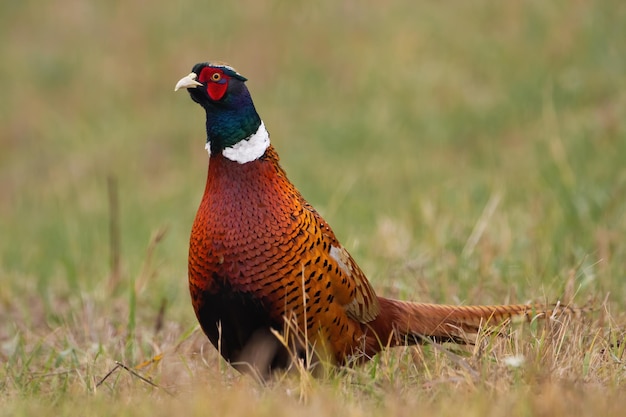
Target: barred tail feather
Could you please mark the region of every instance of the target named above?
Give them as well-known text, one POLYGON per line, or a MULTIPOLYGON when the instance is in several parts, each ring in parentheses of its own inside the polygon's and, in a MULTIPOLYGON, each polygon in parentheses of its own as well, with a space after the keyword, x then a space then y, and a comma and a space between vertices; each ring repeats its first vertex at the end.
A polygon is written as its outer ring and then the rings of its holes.
POLYGON ((473 338, 481 329, 498 327, 511 321, 525 320, 544 319, 564 314, 568 316, 578 316, 582 315, 582 310, 558 304, 549 306, 520 304, 514 305, 486 305, 460 306, 407 302, 379 297, 381 313, 375 320, 366 325, 370 330, 366 344, 366 354, 373 354, 380 350, 382 346, 389 346, 421 343, 427 339, 442 342, 471 343, 473 338))

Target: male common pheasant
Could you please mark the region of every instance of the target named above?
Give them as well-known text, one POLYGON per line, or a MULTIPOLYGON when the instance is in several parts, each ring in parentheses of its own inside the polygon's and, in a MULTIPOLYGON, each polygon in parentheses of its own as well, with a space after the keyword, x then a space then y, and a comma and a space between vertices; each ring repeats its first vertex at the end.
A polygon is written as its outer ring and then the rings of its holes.
MULTIPOLYGON (((242 371, 249 367, 265 377, 274 370, 287 367, 293 358, 310 348, 333 363, 343 364, 355 357, 365 361, 387 346, 418 343, 428 340, 464 342, 466 333, 475 333, 480 326, 500 324, 514 316, 530 318, 539 311, 529 305, 455 306, 404 302, 378 296, 357 264, 336 238, 330 227, 287 178, 263 122, 257 113, 243 76, 227 65, 201 62, 176 84, 175 91, 186 87, 192 99, 203 107, 206 113, 207 149, 210 154, 206 187, 191 232, 188 263, 189 285, 194 310, 204 332, 226 360, 242 371)), ((539 309, 544 314, 551 314, 550 310, 539 309)))

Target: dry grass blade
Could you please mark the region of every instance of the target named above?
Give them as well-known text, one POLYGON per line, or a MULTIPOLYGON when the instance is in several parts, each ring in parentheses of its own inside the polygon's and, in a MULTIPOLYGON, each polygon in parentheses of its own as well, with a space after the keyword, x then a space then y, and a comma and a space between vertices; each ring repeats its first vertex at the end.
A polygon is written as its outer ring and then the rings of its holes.
MULTIPOLYGON (((100 387, 102 384, 120 368, 128 372, 132 376, 153 387, 161 390, 170 396, 174 396, 171 392, 155 383, 149 379, 141 375, 133 369, 118 361, 115 362, 115 367, 110 370, 104 377, 100 379, 96 385, 96 388, 100 387)), ((138 366, 141 367, 146 366, 146 363, 143 363, 138 366)), ((147 362, 149 363, 147 364, 155 362, 152 360, 147 362)))

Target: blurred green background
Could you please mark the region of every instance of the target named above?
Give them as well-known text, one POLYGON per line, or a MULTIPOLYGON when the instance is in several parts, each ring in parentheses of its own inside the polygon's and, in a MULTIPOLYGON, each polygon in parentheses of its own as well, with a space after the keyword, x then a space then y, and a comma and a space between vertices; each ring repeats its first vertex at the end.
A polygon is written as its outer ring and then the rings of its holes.
POLYGON ((581 1, 431 2, 408 0, 368 1, 127 1, 2 1, 0 12, 0 310, 7 316, 0 334, 5 341, 18 329, 48 327, 86 313, 86 304, 112 321, 126 322, 129 288, 135 297, 138 320, 150 324, 165 301, 166 318, 187 327, 195 323, 186 288, 187 237, 204 185, 207 162, 203 111, 183 92, 173 93, 174 83, 200 61, 227 61, 249 79, 248 86, 291 180, 325 217, 381 293, 435 302, 490 303, 557 299, 575 294, 578 303, 610 293, 610 301, 623 308, 626 297, 626 128, 626 4, 622 1, 581 1), (109 228, 108 178, 118 184, 121 274, 112 274, 109 228), (165 228, 165 234, 148 257, 151 238, 165 228))

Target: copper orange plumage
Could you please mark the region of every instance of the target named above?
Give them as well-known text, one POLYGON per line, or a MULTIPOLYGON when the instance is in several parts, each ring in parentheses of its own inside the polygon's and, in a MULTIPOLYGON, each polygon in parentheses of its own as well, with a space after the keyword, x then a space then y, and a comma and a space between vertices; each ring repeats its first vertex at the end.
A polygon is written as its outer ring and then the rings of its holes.
POLYGON ((343 364, 353 357, 368 359, 385 347, 401 344, 419 343, 426 339, 463 342, 464 332, 475 332, 481 325, 501 323, 513 316, 530 316, 537 312, 535 307, 526 305, 480 306, 452 306, 404 302, 378 296, 357 264, 336 238, 331 228, 290 182, 269 139, 269 135, 255 108, 243 76, 227 65, 203 63, 194 66, 191 73, 177 82, 176 89, 186 88, 194 101, 203 107, 206 113, 207 149, 210 153, 206 187, 192 229, 189 251, 189 283, 193 307, 203 330, 224 358, 241 370, 252 369, 264 378, 274 370, 289 366, 293 356, 276 337, 290 324, 295 331, 287 340, 297 355, 309 347, 335 364, 343 364))

